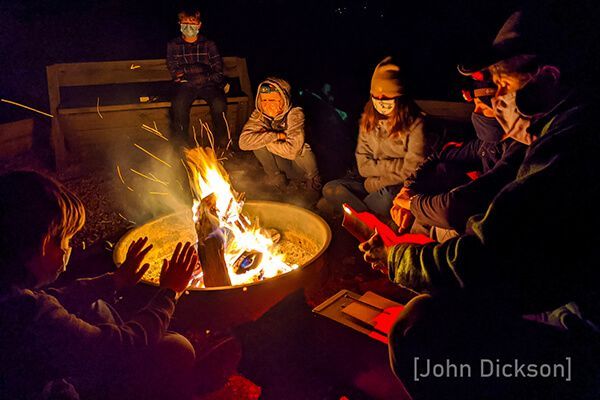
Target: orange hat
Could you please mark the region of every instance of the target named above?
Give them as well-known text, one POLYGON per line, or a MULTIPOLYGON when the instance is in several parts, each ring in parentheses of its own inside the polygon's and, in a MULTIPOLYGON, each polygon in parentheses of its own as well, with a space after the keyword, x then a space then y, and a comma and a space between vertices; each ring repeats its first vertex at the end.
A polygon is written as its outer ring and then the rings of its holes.
POLYGON ((389 98, 393 98, 398 97, 404 94, 404 86, 400 77, 400 67, 393 62, 392 57, 387 56, 376 67, 371 80, 371 94, 376 97, 380 97, 383 96, 389 98))

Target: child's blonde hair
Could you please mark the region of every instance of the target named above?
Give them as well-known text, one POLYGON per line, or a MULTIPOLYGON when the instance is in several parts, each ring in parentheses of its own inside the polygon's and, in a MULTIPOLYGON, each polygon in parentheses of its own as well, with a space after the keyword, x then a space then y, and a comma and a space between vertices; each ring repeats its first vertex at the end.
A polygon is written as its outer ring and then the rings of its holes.
POLYGON ((0 289, 4 289, 10 286, 26 282, 28 277, 25 264, 42 245, 43 241, 48 238, 60 241, 75 234, 83 227, 85 220, 85 209, 79 198, 60 183, 39 173, 31 171, 16 171, 0 176, 0 289))

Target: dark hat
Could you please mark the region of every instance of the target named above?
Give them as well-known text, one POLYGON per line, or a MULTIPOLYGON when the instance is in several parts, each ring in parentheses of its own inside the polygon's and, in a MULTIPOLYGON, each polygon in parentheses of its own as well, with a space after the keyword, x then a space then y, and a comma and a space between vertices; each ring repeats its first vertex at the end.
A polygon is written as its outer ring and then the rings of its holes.
POLYGON ((500 61, 508 59, 515 56, 527 54, 532 55, 538 55, 546 51, 548 46, 556 32, 556 28, 553 23, 547 20, 542 20, 540 15, 536 15, 529 11, 517 11, 512 14, 503 25, 496 36, 491 46, 484 50, 475 54, 457 67, 459 72, 464 75, 470 75, 475 72, 488 67, 500 61))

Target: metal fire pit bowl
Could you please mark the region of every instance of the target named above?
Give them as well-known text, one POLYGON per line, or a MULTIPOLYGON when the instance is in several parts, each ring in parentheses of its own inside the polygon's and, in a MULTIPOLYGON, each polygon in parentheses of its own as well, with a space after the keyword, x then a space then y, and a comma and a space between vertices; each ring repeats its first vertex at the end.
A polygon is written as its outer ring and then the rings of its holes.
MULTIPOLYGON (((292 231, 311 239, 317 246, 318 251, 297 269, 268 279, 244 285, 191 289, 179 299, 173 321, 178 329, 198 328, 203 329, 222 329, 257 319, 267 310, 291 293, 319 280, 324 261, 323 254, 329 245, 331 238, 331 231, 328 225, 322 218, 310 211, 290 204, 266 201, 246 201, 243 212, 253 219, 257 216, 262 227, 275 228, 281 232, 292 231)), ((124 260, 129 244, 137 238, 147 236, 153 247, 145 260, 156 266, 161 265, 164 258, 169 258, 178 242, 198 242, 190 210, 171 214, 152 220, 127 232, 115 246, 113 256, 115 263, 119 266, 124 260)), ((148 281, 144 281, 135 289, 141 302, 148 301, 156 291, 156 285, 148 281)))

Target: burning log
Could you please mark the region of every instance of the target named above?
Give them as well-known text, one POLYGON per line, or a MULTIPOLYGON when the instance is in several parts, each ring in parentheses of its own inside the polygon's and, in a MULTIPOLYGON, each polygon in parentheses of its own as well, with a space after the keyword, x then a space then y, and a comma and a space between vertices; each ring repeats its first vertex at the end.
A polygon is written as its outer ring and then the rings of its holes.
POLYGON ((273 228, 268 228, 267 231, 271 239, 275 244, 280 242, 281 238, 281 234, 278 230, 273 228))
POLYGON ((217 206, 217 197, 215 193, 211 193, 202 197, 202 193, 197 181, 197 177, 200 173, 199 167, 208 160, 213 160, 215 168, 219 168, 214 152, 210 149, 194 148, 196 149, 185 151, 186 162, 191 174, 189 174, 190 186, 194 195, 199 204, 194 217, 196 230, 198 238, 198 250, 203 272, 203 279, 205 287, 229 286, 231 283, 225 259, 225 240, 220 229, 220 221, 217 206))
POLYGON ((224 246, 223 239, 217 235, 212 235, 198 243, 198 251, 203 271, 203 279, 205 287, 231 286, 231 282, 225 260, 224 255, 224 246))
MULTIPOLYGON (((297 268, 295 264, 291 266, 285 263, 285 254, 276 251, 275 246, 282 238, 281 232, 261 228, 257 217, 253 222, 242 213, 246 194, 236 192, 232 187, 227 173, 217 159, 212 148, 198 148, 184 151, 186 162, 182 161, 187 170, 190 186, 194 199, 192 207, 193 218, 198 239, 198 248, 202 265, 202 277, 205 287, 236 285, 246 282, 252 282, 272 277, 282 272, 297 268)), ((200 277, 198 273, 198 285, 200 277)))
POLYGON ((197 217, 195 226, 198 238, 198 251, 203 271, 203 279, 205 287, 227 286, 231 285, 228 271, 224 255, 224 240, 223 235, 219 234, 220 230, 216 207, 216 196, 212 194, 202 199, 197 211, 197 217))

